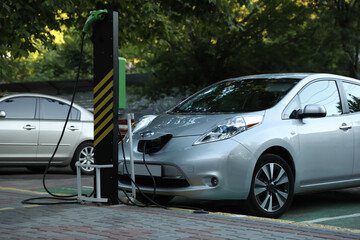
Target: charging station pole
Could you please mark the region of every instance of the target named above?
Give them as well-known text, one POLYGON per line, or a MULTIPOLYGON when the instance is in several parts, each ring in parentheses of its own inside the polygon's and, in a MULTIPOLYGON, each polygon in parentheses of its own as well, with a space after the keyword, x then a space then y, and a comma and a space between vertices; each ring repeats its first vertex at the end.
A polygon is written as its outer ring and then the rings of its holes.
POLYGON ((113 165, 113 168, 100 168, 101 198, 107 198, 109 204, 119 204, 118 195, 118 133, 119 129, 118 124, 119 94, 119 71, 118 48, 118 12, 108 12, 103 20, 95 22, 93 28, 94 70, 94 159, 95 165, 113 165))

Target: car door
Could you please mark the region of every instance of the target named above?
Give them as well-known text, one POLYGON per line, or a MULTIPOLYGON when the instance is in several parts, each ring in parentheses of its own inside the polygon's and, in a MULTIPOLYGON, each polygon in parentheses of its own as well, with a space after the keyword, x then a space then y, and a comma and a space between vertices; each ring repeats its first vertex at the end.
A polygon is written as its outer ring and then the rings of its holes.
POLYGON ((11 97, 0 102, 0 110, 5 112, 5 117, 0 117, 0 161, 5 162, 14 163, 17 161, 36 161, 37 142, 39 133, 39 121, 36 117, 36 103, 37 99, 34 97, 11 97))
POLYGON ((298 177, 302 186, 309 186, 314 185, 314 187, 351 178, 353 166, 353 133, 351 117, 343 113, 343 106, 336 81, 330 80, 323 80, 310 83, 298 94, 300 103, 302 109, 309 104, 317 104, 322 105, 326 108, 327 114, 324 118, 306 118, 301 121, 298 127, 299 135, 299 147, 300 151, 299 164, 301 170, 298 177))
MULTIPOLYGON (((63 102, 53 99, 41 97, 40 100, 40 123, 39 144, 37 154, 38 160, 48 161, 52 155, 58 142, 62 132, 67 114, 70 106, 63 102)), ((70 160, 77 146, 76 144, 82 130, 82 125, 80 121, 80 113, 77 109, 73 108, 70 115, 68 123, 61 142, 54 159, 54 162, 61 161, 70 160)))
POLYGON ((352 130, 354 133, 354 166, 353 171, 355 179, 360 177, 360 82, 359 84, 347 82, 343 82, 343 85, 345 92, 347 100, 349 114, 351 118, 352 122, 352 130))

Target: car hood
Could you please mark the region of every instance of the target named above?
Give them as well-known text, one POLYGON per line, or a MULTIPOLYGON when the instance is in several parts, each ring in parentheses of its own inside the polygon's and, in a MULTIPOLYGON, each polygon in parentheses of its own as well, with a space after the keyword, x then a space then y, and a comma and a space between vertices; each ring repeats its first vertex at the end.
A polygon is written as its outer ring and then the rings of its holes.
MULTIPOLYGON (((155 139, 166 134, 170 134, 174 137, 192 136, 201 135, 207 131, 212 128, 217 124, 225 120, 240 115, 245 116, 250 114, 237 113, 227 114, 187 114, 163 113, 155 118, 147 127, 139 131, 139 135, 146 132, 151 132, 151 136, 148 136, 147 139, 155 139)), ((257 111, 257 115, 263 115, 265 112, 258 113, 257 111)))

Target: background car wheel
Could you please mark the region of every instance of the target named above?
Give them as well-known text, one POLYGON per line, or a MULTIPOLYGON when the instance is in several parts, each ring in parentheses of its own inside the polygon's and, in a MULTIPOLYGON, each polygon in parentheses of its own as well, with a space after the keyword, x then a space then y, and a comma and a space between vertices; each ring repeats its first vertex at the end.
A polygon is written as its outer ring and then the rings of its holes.
MULTIPOLYGON (((154 202, 160 205, 165 205, 169 202, 174 198, 174 196, 162 195, 155 195, 154 200, 154 202)), ((152 199, 153 199, 153 194, 147 194, 143 193, 149 198, 144 197, 141 193, 137 193, 136 196, 136 200, 144 204, 154 204, 148 199, 148 198, 152 199)))
POLYGON ((292 201, 294 188, 294 179, 292 171, 286 161, 279 156, 272 154, 265 154, 260 158, 253 174, 252 181, 248 203, 252 211, 256 215, 266 217, 276 218, 282 215, 289 207, 292 201))
MULTIPOLYGON (((81 163, 90 164, 94 164, 94 150, 93 143, 91 142, 85 142, 81 144, 80 144, 76 150, 72 160, 71 165, 72 170, 76 173, 76 169, 75 164, 78 160, 81 163)), ((81 173, 86 175, 90 175, 94 174, 94 168, 92 167, 81 167, 81 173)))

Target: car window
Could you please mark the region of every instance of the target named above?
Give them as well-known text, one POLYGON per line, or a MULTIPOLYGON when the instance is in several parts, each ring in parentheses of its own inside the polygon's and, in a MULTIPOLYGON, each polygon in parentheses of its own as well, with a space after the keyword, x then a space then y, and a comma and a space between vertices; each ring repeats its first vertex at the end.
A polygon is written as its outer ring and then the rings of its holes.
POLYGON ((244 112, 258 111, 267 109, 273 106, 282 99, 285 94, 300 80, 298 79, 289 79, 285 78, 283 79, 257 79, 235 80, 225 81, 211 86, 205 89, 178 106, 172 111, 177 112, 244 112))
POLYGON ((349 111, 352 113, 356 112, 360 112, 360 85, 353 84, 344 82, 343 85, 345 90, 348 103, 349 111))
MULTIPOLYGON (((41 119, 52 120, 65 120, 68 113, 68 112, 70 105, 67 104, 60 101, 55 100, 47 98, 40 98, 40 117, 41 119)), ((80 120, 80 111, 73 107, 70 114, 69 119, 70 120, 80 120)))
POLYGON ((283 119, 290 119, 290 117, 294 110, 296 111, 300 109, 301 109, 300 101, 299 99, 299 95, 297 94, 290 102, 285 109, 282 116, 283 119))
POLYGON ((35 118, 36 108, 36 98, 32 97, 13 97, 15 98, 10 98, 0 102, 0 110, 5 111, 6 115, 5 119, 33 119, 35 118))
POLYGON ((327 114, 326 116, 341 115, 343 111, 342 112, 342 107, 337 86, 335 81, 319 81, 312 83, 304 88, 299 94, 300 106, 303 110, 305 106, 309 104, 317 104, 322 105, 326 108, 327 114))

